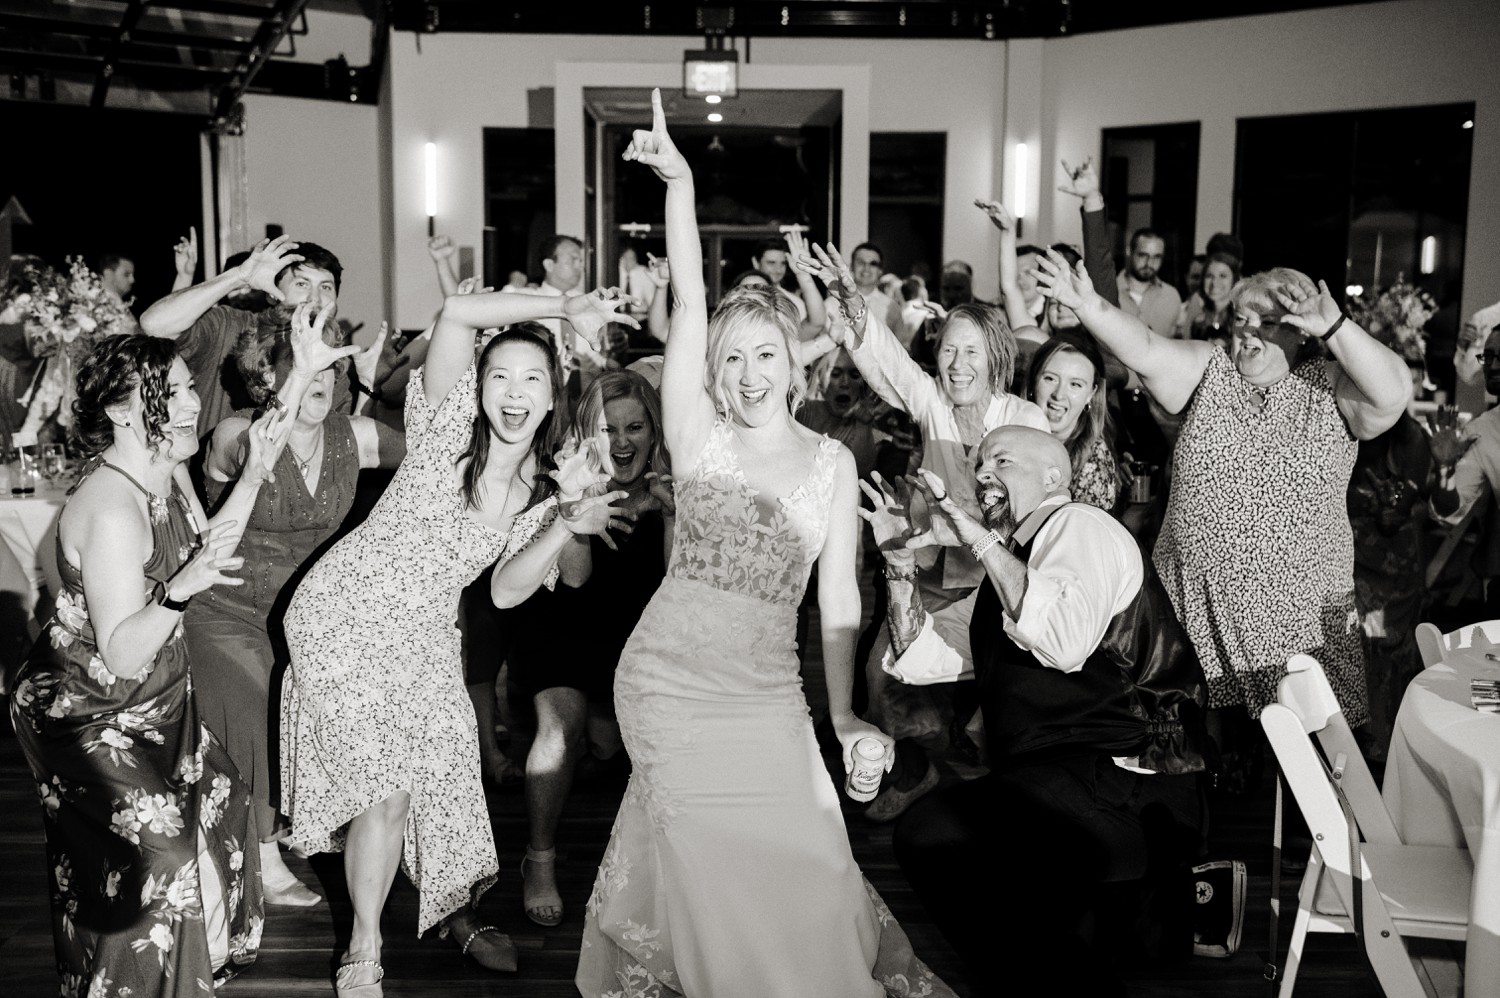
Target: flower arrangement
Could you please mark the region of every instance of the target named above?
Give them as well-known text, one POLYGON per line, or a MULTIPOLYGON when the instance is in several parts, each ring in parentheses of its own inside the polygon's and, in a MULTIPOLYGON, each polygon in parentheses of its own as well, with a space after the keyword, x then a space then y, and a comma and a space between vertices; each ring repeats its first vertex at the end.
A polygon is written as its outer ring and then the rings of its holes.
POLYGON ((43 368, 20 402, 27 407, 27 419, 15 435, 17 445, 34 445, 43 426, 55 417, 58 427, 71 427, 75 370, 101 338, 131 330, 134 321, 123 302, 105 288, 99 276, 89 269, 81 257, 68 257, 69 270, 66 277, 49 268, 32 266, 21 277, 22 292, 9 303, 27 325, 28 345, 33 355, 43 360, 43 368))
POLYGON ((1398 275, 1396 282, 1384 289, 1373 289, 1347 301, 1346 308, 1348 315, 1371 335, 1395 351, 1410 365, 1425 365, 1426 344, 1423 330, 1427 322, 1438 309, 1431 295, 1407 281, 1404 275, 1398 275))

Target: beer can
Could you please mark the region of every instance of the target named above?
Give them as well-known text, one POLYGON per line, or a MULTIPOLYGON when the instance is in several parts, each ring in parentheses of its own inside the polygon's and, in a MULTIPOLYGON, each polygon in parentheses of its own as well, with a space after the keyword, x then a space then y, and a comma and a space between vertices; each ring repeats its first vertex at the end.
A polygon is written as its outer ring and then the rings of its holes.
POLYGON ((846 782, 846 793, 853 800, 863 802, 873 800, 878 793, 885 768, 885 747, 878 739, 867 736, 856 742, 852 750, 853 763, 846 782))

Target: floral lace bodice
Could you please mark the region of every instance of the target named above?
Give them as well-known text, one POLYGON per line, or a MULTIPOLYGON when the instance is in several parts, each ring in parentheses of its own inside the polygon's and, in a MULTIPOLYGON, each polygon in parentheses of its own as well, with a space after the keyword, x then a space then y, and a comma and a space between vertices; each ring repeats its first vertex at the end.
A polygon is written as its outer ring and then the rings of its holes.
POLYGON ((821 551, 828 527, 838 444, 826 435, 821 442, 813 470, 798 488, 784 497, 767 497, 751 489, 730 444, 729 424, 719 420, 711 430, 695 469, 676 486, 677 516, 669 577, 694 581, 780 605, 796 607, 802 600, 813 563, 821 551))

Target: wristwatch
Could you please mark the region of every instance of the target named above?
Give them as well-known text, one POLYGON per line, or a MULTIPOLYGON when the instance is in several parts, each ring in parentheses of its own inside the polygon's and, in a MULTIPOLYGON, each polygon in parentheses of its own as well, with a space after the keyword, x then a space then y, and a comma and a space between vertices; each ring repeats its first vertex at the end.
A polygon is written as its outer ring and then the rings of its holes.
POLYGON ((158 581, 152 591, 152 599, 155 604, 176 612, 184 612, 191 598, 180 600, 175 600, 170 597, 166 581, 158 581))

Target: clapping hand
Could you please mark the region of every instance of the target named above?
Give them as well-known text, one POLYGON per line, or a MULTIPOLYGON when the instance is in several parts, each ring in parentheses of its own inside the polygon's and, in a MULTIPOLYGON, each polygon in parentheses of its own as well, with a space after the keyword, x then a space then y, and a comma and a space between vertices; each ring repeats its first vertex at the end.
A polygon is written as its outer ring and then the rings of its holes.
POLYGON ((652 96, 653 123, 650 130, 634 130, 632 139, 622 157, 626 161, 637 161, 649 165, 660 179, 668 182, 690 178, 691 171, 686 161, 667 133, 666 122, 659 89, 653 89, 652 96))
POLYGON ((1310 283, 1292 282, 1285 283, 1274 289, 1275 298, 1285 311, 1281 323, 1294 327, 1307 335, 1321 338, 1341 316, 1342 310, 1331 294, 1326 282, 1320 280, 1315 287, 1310 283))
POLYGON ((601 350, 601 332, 608 323, 614 322, 624 324, 636 329, 641 328, 637 319, 618 310, 625 306, 641 304, 638 300, 621 292, 619 288, 599 288, 587 294, 574 296, 567 299, 564 305, 565 317, 576 332, 585 338, 595 350, 601 350))
POLYGON ((1061 162, 1063 169, 1071 181, 1056 188, 1061 192, 1076 196, 1084 201, 1086 210, 1097 210, 1094 203, 1102 207, 1102 198, 1100 194, 1100 181, 1092 157, 1088 157, 1075 170, 1065 161, 1061 162))
POLYGON ((664 257, 658 257, 648 252, 647 257, 647 269, 648 277, 656 288, 661 289, 668 287, 670 283, 670 270, 668 258, 664 257))
POLYGON ((1453 468, 1474 443, 1476 438, 1465 434, 1465 428, 1458 423, 1458 407, 1444 405, 1428 417, 1427 426, 1430 436, 1430 451, 1434 462, 1441 471, 1453 468))
POLYGON ((1038 258, 1035 274, 1038 289, 1042 295, 1080 314, 1101 301, 1093 286, 1082 259, 1077 263, 1076 267, 1070 268, 1064 258, 1054 250, 1048 249, 1045 255, 1038 258))
POLYGON ((294 422, 283 408, 267 408, 265 412, 252 423, 247 432, 247 455, 240 475, 240 479, 255 483, 271 483, 275 481, 274 468, 289 438, 294 422))
MULTIPOLYGON (((932 520, 932 532, 935 537, 945 534, 949 535, 958 543, 972 545, 983 539, 989 532, 988 528, 975 519, 954 500, 941 479, 930 470, 923 468, 910 478, 911 483, 927 500, 929 510, 935 511, 932 520)), ((953 545, 955 541, 943 539, 944 544, 953 545)), ((913 540, 923 540, 921 534, 913 540)))
POLYGON ((175 268, 177 276, 190 282, 196 271, 198 260, 198 241, 196 233, 196 227, 192 227, 186 236, 178 240, 174 248, 175 268))
POLYGON ((262 240, 238 269, 239 280, 250 289, 261 291, 275 301, 284 301, 285 297, 275 284, 277 275, 286 268, 302 260, 302 256, 293 252, 298 246, 297 242, 292 242, 288 236, 282 235, 273 240, 262 240))
POLYGON ((354 345, 339 347, 330 346, 323 338, 324 329, 335 307, 335 303, 330 301, 314 314, 315 303, 309 301, 297 305, 293 312, 290 335, 294 370, 306 374, 316 374, 337 362, 360 352, 360 348, 354 345))

